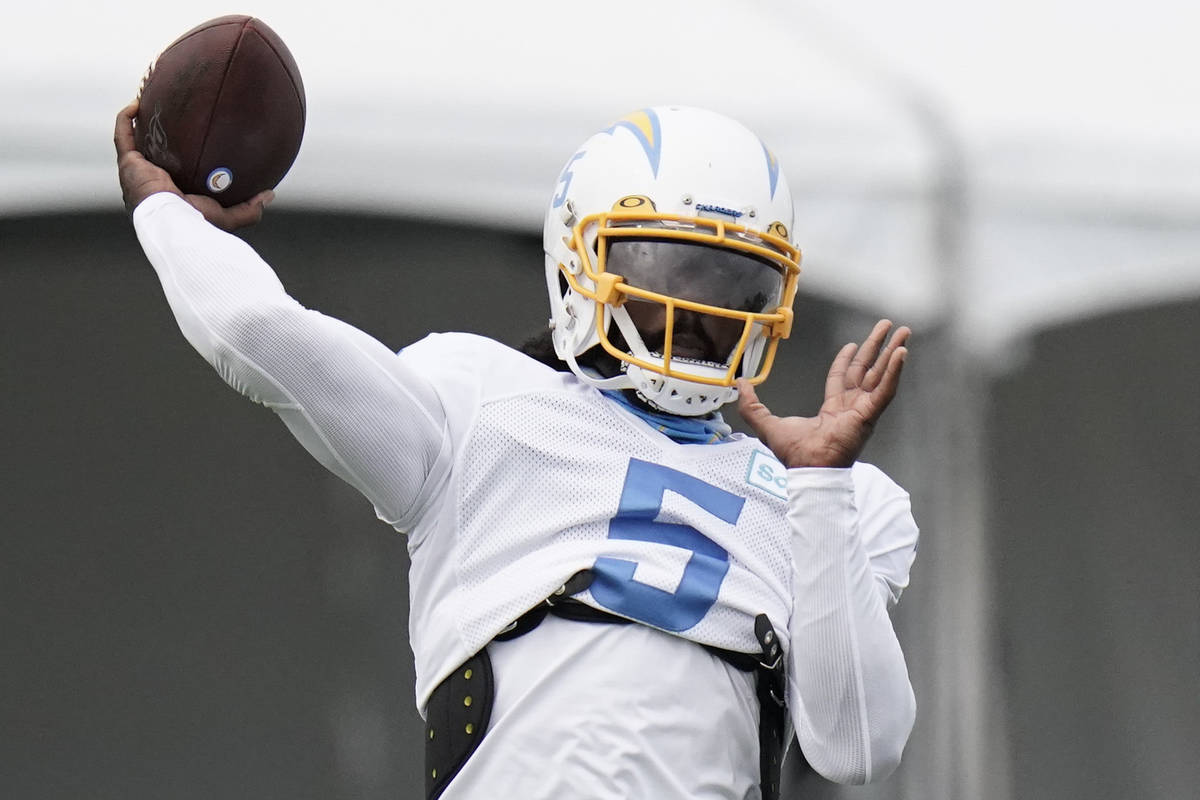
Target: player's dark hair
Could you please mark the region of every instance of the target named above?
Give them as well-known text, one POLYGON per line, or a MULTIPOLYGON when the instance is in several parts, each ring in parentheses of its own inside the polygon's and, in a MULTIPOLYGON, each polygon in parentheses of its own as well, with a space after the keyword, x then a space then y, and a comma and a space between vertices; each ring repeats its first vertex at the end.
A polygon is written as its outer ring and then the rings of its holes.
MULTIPOLYGON (((551 330, 543 329, 525 340, 517 349, 531 358, 557 371, 570 372, 570 366, 557 356, 553 343, 551 330)), ((600 375, 611 376, 619 375, 621 362, 598 346, 578 356, 578 363, 595 369, 600 375)), ((626 345, 618 329, 609 333, 614 346, 620 348, 626 345)))
POLYGON ((543 329, 527 338, 517 349, 524 354, 535 360, 559 372, 570 372, 569 366, 557 356, 552 340, 552 332, 548 329, 543 329))

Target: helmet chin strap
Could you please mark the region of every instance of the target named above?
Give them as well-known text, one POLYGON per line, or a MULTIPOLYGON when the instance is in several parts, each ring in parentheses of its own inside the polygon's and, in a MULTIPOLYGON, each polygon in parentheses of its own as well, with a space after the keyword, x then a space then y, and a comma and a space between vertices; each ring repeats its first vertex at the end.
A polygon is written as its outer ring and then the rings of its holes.
MULTIPOLYGON (((639 398, 651 408, 662 413, 686 417, 704 416, 717 411, 723 406, 738 399, 737 388, 704 384, 677 377, 670 377, 621 361, 621 373, 607 378, 591 367, 580 364, 570 345, 564 347, 561 356, 573 373, 591 385, 602 390, 633 389, 639 398)), ((649 352, 635 326, 623 308, 614 308, 611 318, 620 332, 630 353, 641 360, 653 362, 663 360, 649 352)), ((703 373, 708 372, 715 378, 723 375, 727 369, 692 363, 691 368, 703 373)))
POLYGON ((718 410, 723 405, 736 399, 738 391, 732 387, 707 386, 648 372, 638 367, 622 363, 623 371, 615 376, 604 378, 590 368, 580 364, 573 352, 567 350, 561 355, 575 375, 600 390, 634 390, 639 398, 650 407, 663 413, 687 417, 703 416, 718 410))
POLYGON ((566 349, 562 357, 569 365, 573 373, 597 388, 602 390, 629 389, 636 388, 625 373, 608 378, 601 377, 593 370, 579 364, 574 353, 570 349, 566 349))

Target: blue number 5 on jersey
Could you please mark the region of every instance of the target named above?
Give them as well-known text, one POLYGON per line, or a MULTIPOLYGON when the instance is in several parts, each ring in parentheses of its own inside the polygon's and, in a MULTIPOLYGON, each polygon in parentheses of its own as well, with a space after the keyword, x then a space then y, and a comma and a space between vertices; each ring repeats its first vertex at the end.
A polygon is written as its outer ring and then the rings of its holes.
POLYGON ((659 543, 689 550, 693 553, 674 592, 668 592, 634 580, 637 562, 609 557, 598 557, 593 568, 595 578, 590 590, 595 600, 612 611, 665 630, 684 631, 698 623, 716 602, 721 584, 729 568, 728 553, 716 543, 690 525, 655 521, 661 510, 665 490, 671 490, 723 521, 734 525, 740 515, 745 499, 679 471, 652 463, 631 458, 616 515, 609 525, 609 538, 659 543))

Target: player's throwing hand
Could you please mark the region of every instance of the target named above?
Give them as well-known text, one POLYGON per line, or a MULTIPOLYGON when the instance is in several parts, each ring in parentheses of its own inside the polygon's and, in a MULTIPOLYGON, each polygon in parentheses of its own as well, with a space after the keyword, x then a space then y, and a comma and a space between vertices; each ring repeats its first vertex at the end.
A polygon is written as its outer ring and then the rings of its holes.
POLYGON ((161 192, 168 192, 181 196, 204 215, 205 219, 219 228, 229 231, 257 223, 262 217, 265 207, 274 197, 273 191, 265 191, 243 203, 225 208, 212 198, 200 195, 184 195, 176 186, 167 172, 151 162, 135 149, 133 121, 138 112, 138 101, 134 100, 117 114, 114 135, 114 141, 118 163, 118 173, 126 209, 131 212, 150 195, 161 192))
POLYGON ((758 398, 752 384, 744 380, 739 381, 739 412, 761 440, 765 442, 786 467, 849 467, 856 461, 879 418, 896 393, 903 364, 907 356, 906 344, 911 332, 907 327, 898 327, 885 348, 883 344, 893 323, 881 319, 861 346, 850 342, 839 351, 827 376, 824 401, 816 417, 776 417, 758 398))

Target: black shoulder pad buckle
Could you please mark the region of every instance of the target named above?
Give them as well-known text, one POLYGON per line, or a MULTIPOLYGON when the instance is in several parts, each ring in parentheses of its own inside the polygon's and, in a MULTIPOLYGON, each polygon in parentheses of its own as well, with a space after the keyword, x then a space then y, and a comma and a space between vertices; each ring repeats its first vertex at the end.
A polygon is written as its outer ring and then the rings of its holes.
POLYGON ((761 666, 769 670, 774 670, 780 666, 783 656, 781 645, 770 621, 766 614, 758 614, 755 620, 755 634, 762 651, 761 666))

